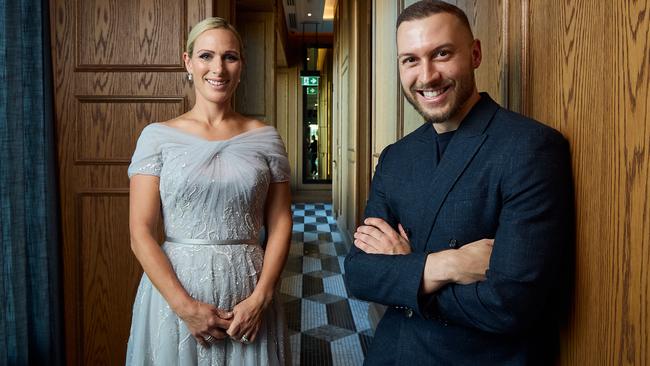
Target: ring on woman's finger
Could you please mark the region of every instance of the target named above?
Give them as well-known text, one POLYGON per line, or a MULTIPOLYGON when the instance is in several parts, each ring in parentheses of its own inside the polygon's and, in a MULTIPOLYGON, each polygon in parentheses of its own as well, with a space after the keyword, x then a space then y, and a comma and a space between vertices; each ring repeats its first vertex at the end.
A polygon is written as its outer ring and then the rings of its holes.
POLYGON ((241 343, 249 343, 250 341, 246 335, 243 335, 240 340, 241 343))
POLYGON ((211 343, 212 343, 217 340, 211 335, 209 335, 203 339, 206 340, 204 341, 211 343))

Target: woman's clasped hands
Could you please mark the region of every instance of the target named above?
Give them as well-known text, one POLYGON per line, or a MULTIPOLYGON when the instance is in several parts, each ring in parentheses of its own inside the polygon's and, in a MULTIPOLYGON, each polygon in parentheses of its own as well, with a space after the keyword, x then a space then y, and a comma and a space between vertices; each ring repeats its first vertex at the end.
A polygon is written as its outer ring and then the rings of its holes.
POLYGON ((263 314, 270 301, 270 297, 258 295, 258 293, 254 292, 251 296, 242 301, 233 308, 232 312, 233 316, 230 326, 227 330, 227 334, 233 339, 245 344, 254 342, 260 328, 263 314))
POLYGON ((213 305, 194 300, 179 313, 179 317, 184 321, 190 332, 199 344, 207 347, 211 343, 219 341, 224 339, 228 336, 226 331, 232 323, 233 313, 216 307, 213 305))
POLYGON ((213 305, 198 301, 194 301, 183 310, 179 312, 179 315, 186 325, 192 335, 198 343, 206 347, 213 343, 220 341, 228 337, 245 344, 254 342, 260 327, 263 313, 268 303, 264 298, 254 294, 235 306, 232 311, 228 311, 218 308, 213 305))

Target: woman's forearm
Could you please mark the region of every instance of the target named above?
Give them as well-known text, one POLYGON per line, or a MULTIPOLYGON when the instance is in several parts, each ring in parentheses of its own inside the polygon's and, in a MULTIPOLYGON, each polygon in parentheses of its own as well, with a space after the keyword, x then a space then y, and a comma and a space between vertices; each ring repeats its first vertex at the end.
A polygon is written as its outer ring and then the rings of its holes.
POLYGON ((269 234, 263 262, 262 272, 254 291, 254 295, 262 297, 266 306, 271 300, 276 286, 279 280, 286 261, 290 246, 292 223, 291 212, 287 210, 287 213, 273 219, 273 223, 268 228, 269 234))
POLYGON ((193 302, 192 298, 182 286, 167 257, 148 229, 132 229, 131 238, 131 247, 137 259, 148 277, 174 311, 179 315, 185 311, 193 302))

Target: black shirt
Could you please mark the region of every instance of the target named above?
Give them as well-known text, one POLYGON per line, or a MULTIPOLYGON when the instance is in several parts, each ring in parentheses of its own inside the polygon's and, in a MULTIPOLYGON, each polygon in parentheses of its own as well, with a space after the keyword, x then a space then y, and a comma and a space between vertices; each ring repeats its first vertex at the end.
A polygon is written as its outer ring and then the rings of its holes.
POLYGON ((456 131, 452 131, 439 134, 433 129, 435 139, 437 147, 437 160, 439 163, 447 147, 455 132, 456 131))

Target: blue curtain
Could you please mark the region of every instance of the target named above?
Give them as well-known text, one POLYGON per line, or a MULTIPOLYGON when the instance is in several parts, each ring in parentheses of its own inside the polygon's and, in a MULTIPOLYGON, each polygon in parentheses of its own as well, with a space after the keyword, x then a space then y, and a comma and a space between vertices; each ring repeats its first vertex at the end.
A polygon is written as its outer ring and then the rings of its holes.
POLYGON ((63 363, 63 344, 61 294, 61 261, 59 252, 60 236, 58 213, 56 154, 54 134, 53 101, 48 2, 41 0, 0 0, 0 248, 0 312, 0 365, 55 365, 63 363))

